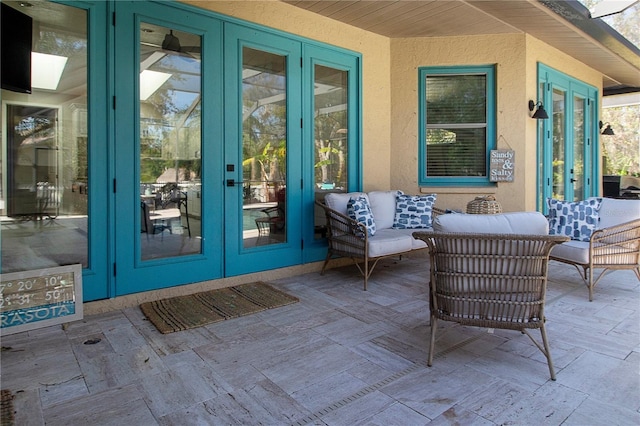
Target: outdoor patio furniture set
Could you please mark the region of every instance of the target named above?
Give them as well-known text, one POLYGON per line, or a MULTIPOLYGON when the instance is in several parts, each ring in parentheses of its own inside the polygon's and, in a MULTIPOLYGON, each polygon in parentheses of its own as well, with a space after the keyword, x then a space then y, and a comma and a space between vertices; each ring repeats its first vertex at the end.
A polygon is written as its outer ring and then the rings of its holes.
MULTIPOLYGON (((316 202, 325 212, 329 248, 322 270, 323 274, 329 262, 336 257, 352 258, 364 277, 364 289, 367 289, 368 280, 379 260, 427 248, 427 243, 413 236, 414 231, 425 231, 438 230, 438 223, 445 210, 435 207, 436 194, 406 195, 401 190, 341 193, 328 193, 323 201, 316 202)), ((546 234, 568 236, 569 240, 551 249, 549 259, 573 265, 579 270, 589 291, 589 299, 593 300, 593 288, 607 272, 620 269, 634 270, 640 281, 640 200, 601 198, 594 197, 580 202, 549 200, 549 213, 546 234), (594 277, 594 269, 603 269, 599 276, 594 277)), ((462 215, 454 220, 469 221, 474 226, 482 215, 462 215)), ((513 212, 487 216, 513 218, 513 212)), ((512 233, 526 234, 527 227, 519 227, 512 233)), ((487 233, 494 233, 502 227, 493 226, 487 233)))
POLYGON ((547 358, 551 379, 556 380, 545 328, 544 307, 549 259, 575 265, 581 272, 589 291, 589 300, 593 299, 593 288, 607 271, 619 269, 632 269, 640 281, 640 200, 621 200, 594 198, 578 202, 549 201, 549 218, 538 212, 520 212, 493 214, 448 214, 434 207, 436 194, 409 196, 399 191, 376 191, 368 193, 326 194, 325 203, 317 203, 325 210, 329 247, 322 274, 331 259, 340 256, 353 259, 363 276, 365 291, 369 276, 380 259, 427 248, 430 256, 430 302, 431 332, 428 366, 432 363, 438 319, 472 326, 518 330, 527 335, 547 358), (529 329, 540 329, 542 340, 541 344, 528 333, 529 329), (593 269, 604 269, 595 281, 593 269))

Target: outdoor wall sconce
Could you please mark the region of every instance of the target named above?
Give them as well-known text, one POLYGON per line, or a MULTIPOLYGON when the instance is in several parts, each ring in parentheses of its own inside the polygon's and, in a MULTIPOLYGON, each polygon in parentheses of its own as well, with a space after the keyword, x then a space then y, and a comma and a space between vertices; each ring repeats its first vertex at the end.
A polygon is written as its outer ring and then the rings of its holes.
POLYGON ((603 126, 607 125, 601 133, 603 135, 615 135, 615 134, 609 123, 604 123, 601 121, 599 121, 599 129, 602 130, 603 126))
POLYGON ((533 100, 529 100, 529 111, 533 111, 537 106, 537 108, 535 112, 532 116, 531 118, 538 119, 548 119, 549 117, 546 111, 543 106, 542 102, 538 101, 536 104, 533 100))

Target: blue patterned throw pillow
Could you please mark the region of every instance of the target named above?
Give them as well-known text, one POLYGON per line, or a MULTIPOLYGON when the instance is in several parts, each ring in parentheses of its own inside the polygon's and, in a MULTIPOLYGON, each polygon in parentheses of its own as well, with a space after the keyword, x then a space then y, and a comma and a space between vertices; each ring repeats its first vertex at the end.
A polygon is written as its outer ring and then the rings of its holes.
POLYGON ((549 231, 550 235, 564 235, 569 236, 572 240, 583 241, 589 241, 592 234, 598 225, 599 215, 599 210, 602 200, 601 198, 590 198, 586 200, 575 202, 561 201, 550 198, 548 199, 549 213, 549 231))
POLYGON ((396 197, 396 210, 393 227, 401 229, 431 228, 432 224, 432 209, 436 199, 436 194, 418 195, 410 195, 398 194, 396 197))
MULTIPOLYGON (((373 236, 376 231, 376 226, 372 212, 369 203, 365 197, 360 196, 356 199, 350 198, 347 204, 347 214, 350 218, 366 225, 368 236, 373 236)), ((360 236, 364 239, 364 234, 360 236)))

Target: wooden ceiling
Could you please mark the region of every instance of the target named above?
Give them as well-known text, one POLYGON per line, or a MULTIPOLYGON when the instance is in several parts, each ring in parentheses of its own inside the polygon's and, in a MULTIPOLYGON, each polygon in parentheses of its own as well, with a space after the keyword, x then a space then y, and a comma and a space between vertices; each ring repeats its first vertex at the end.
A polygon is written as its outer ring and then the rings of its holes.
POLYGON ((555 2, 551 0, 420 0, 379 1, 281 0, 287 3, 344 23, 391 38, 437 37, 492 34, 526 33, 568 54, 604 74, 603 83, 605 88, 624 86, 640 87, 640 50, 621 37, 599 19, 594 20, 589 18, 588 10, 576 1, 555 2))

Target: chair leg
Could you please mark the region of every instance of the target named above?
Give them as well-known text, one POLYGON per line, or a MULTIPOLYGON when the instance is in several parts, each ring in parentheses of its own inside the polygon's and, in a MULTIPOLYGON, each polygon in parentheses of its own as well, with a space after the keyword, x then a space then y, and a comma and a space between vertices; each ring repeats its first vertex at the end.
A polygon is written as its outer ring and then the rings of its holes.
POLYGON ((369 262, 367 257, 365 255, 364 264, 364 291, 368 290, 367 289, 368 279, 370 273, 369 268, 369 262))
POLYGON ((429 367, 432 366, 433 355, 434 355, 435 340, 437 325, 437 318, 433 315, 431 315, 430 320, 431 333, 430 334, 430 341, 428 357, 427 364, 429 367))
POLYGON ((593 300, 593 290, 594 286, 593 277, 593 268, 589 268, 588 277, 588 281, 587 286, 588 284, 589 297, 589 301, 592 302, 593 300))
POLYGON ((325 271, 326 268, 332 256, 331 250, 330 252, 329 250, 326 257, 321 271, 321 275, 324 275, 325 271))
POLYGON ((551 380, 555 381, 556 377, 550 351, 545 325, 543 324, 540 329, 544 348, 544 353, 547 359, 548 364, 550 373, 551 380))
POLYGON ((634 271, 639 281, 640 281, 640 266, 639 266, 635 268, 634 271))
POLYGON ((189 238, 191 238, 191 234, 190 227, 188 210, 188 206, 186 202, 187 201, 184 201, 185 211, 185 215, 187 224, 188 234, 189 238))

